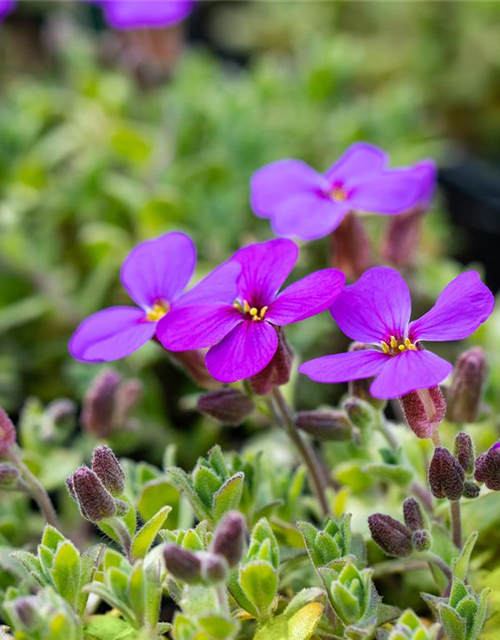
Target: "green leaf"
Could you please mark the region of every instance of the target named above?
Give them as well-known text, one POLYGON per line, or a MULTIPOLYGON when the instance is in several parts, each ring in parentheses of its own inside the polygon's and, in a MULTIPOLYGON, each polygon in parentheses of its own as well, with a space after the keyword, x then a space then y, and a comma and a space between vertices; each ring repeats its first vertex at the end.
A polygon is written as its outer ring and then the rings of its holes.
POLYGON ((43 572, 42 566, 37 556, 27 551, 20 550, 11 553, 11 556, 20 562, 28 572, 41 586, 45 586, 50 583, 50 582, 43 572))
POLYGON ((214 494, 221 488, 222 482, 219 476, 211 469, 201 465, 196 467, 192 475, 194 488, 197 494, 206 507, 211 508, 214 494))
POLYGON ((192 484, 191 480, 187 473, 182 469, 178 467, 170 467, 165 470, 166 475, 170 478, 175 486, 186 495, 195 513, 199 520, 211 519, 211 514, 209 510, 200 499, 192 484))
POLYGON ((284 615, 291 617, 300 609, 311 602, 319 600, 325 596, 325 592, 322 588, 316 587, 305 588, 295 595, 284 610, 284 615))
POLYGON ((59 546, 54 558, 53 568, 51 573, 55 587, 61 596, 66 600, 74 607, 76 607, 80 586, 80 554, 73 544, 68 540, 59 546))
POLYGON ((162 527, 171 510, 171 506, 166 506, 159 510, 148 522, 147 521, 134 537, 132 542, 131 551, 132 558, 137 559, 143 559, 147 554, 158 533, 162 527))
POLYGON ((237 630, 238 626, 235 620, 233 620, 216 615, 210 615, 208 616, 199 617, 197 621, 201 628, 205 631, 215 640, 225 640, 231 638, 237 630))
POLYGON ((408 467, 404 465, 396 464, 370 463, 363 467, 363 471, 378 479, 396 484, 403 487, 408 485, 413 480, 413 471, 408 467))
POLYGON ((481 593, 479 599, 478 608, 474 618, 474 622, 471 629, 470 634, 469 640, 478 640, 481 636, 481 632, 486 618, 487 610, 487 600, 490 593, 490 589, 484 589, 481 593))
POLYGON ((466 640, 466 628, 465 621, 461 619, 452 607, 442 602, 439 607, 439 616, 443 627, 449 639, 450 640, 466 640))
POLYGON ((222 479, 225 482, 229 477, 229 473, 225 459, 220 446, 218 445, 213 446, 208 453, 208 460, 213 468, 222 479))
POLYGON ((324 609, 322 604, 315 602, 311 602, 298 610, 289 620, 289 640, 309 640, 314 633, 320 622, 324 609))
POLYGON ((144 625, 146 614, 146 599, 147 595, 146 582, 146 576, 142 562, 137 562, 134 566, 132 573, 129 580, 129 602, 130 606, 141 625, 144 625))
POLYGON ((339 618, 347 625, 349 625, 359 621, 362 613, 360 603, 357 597, 350 592, 344 585, 337 581, 331 584, 332 604, 339 618))
POLYGON ((43 545, 38 545, 38 557, 45 575, 48 577, 51 576, 51 572, 53 564, 54 556, 53 552, 47 547, 43 545))
POLYGON ((213 496, 213 515, 215 522, 218 522, 227 512, 238 508, 243 493, 244 477, 243 472, 239 472, 227 480, 213 496))
POLYGON ((88 599, 89 594, 82 588, 91 582, 97 569, 104 550, 104 546, 99 544, 100 545, 95 545, 86 550, 80 557, 80 592, 78 597, 77 612, 79 615, 83 615, 88 599))
POLYGON ((41 542, 41 544, 48 548, 52 551, 55 552, 59 544, 66 541, 66 539, 57 529, 52 526, 47 524, 44 530, 41 542))
POLYGON ((270 610, 276 597, 278 585, 278 573, 269 563, 255 561, 240 569, 239 576, 239 583, 245 595, 255 607, 258 613, 260 619, 266 619, 270 614, 270 610))
POLYGON ((86 640, 134 640, 137 636, 137 631, 124 620, 112 614, 96 615, 91 617, 85 627, 85 636, 86 640))
POLYGON ((118 610, 132 627, 136 628, 136 620, 133 612, 128 605, 114 595, 103 583, 94 582, 83 588, 88 592, 96 594, 98 596, 111 607, 118 610))
POLYGON ((458 558, 453 561, 452 568, 453 576, 461 580, 466 580, 467 577, 470 559, 472 552, 478 537, 477 532, 472 532, 465 542, 458 558))

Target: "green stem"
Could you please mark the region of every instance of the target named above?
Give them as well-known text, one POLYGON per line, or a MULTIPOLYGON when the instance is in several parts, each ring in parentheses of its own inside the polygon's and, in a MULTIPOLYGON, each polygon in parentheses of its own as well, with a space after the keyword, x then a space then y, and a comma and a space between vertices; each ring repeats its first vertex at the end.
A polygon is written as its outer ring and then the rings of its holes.
POLYGON ((31 496, 35 501, 46 519, 47 523, 60 530, 60 527, 56 513, 50 498, 48 494, 34 474, 32 473, 21 459, 17 451, 13 447, 8 451, 7 456, 13 464, 19 471, 28 489, 31 496))
POLYGON ((433 563, 444 573, 447 579, 451 582, 453 576, 450 568, 439 556, 429 550, 428 552, 425 552, 425 556, 429 563, 433 563))
POLYGON ((462 549, 462 534, 461 513, 460 500, 455 501, 450 501, 450 517, 452 536, 453 541, 455 545, 458 549, 462 549))
POLYGON ((398 441, 393 432, 387 423, 385 417, 381 411, 379 414, 376 426, 385 438, 392 449, 396 451, 399 449, 399 445, 398 441))
POLYGON ((324 489, 324 481, 321 464, 317 457, 315 452, 309 442, 296 428, 294 415, 290 407, 283 396, 279 387, 274 387, 271 393, 273 399, 282 423, 290 438, 296 447, 302 459, 308 470, 311 483, 314 491, 319 502, 324 516, 329 515, 330 509, 324 489))
POLYGON ((131 564, 133 563, 133 559, 131 553, 132 539, 130 533, 126 527, 121 520, 115 517, 110 521, 110 525, 119 537, 122 548, 131 564))

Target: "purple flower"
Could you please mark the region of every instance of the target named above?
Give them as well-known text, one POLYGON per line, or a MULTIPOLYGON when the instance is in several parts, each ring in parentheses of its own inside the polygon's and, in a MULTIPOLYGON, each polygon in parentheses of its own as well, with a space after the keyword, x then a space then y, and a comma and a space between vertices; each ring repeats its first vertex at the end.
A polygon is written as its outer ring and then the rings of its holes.
POLYGON ((409 168, 388 169, 388 156, 380 149, 366 143, 357 143, 352 145, 336 163, 324 174, 320 174, 301 161, 290 159, 277 161, 262 168, 253 175, 251 182, 251 206, 258 217, 270 218, 273 229, 277 235, 298 237, 305 240, 312 240, 325 236, 337 228, 350 211, 364 211, 390 215, 405 212, 433 191, 429 187, 429 160, 409 168))
POLYGON ((332 316, 343 332, 353 340, 373 345, 371 349, 326 356, 304 363, 298 370, 317 382, 338 383, 359 379, 376 377, 369 390, 374 397, 385 399, 397 398, 416 390, 434 387, 445 379, 452 370, 452 365, 423 347, 422 341, 442 341, 461 340, 472 334, 492 313, 494 302, 492 293, 481 281, 478 274, 472 271, 458 276, 442 291, 433 308, 419 319, 410 323, 411 303, 409 290, 403 278, 393 268, 377 267, 369 270, 353 285, 347 286, 331 308, 332 316))
POLYGON ((198 298, 218 300, 221 292, 236 291, 236 278, 239 272, 235 265, 223 265, 186 294, 182 294, 194 271, 196 263, 196 251, 192 241, 186 234, 173 232, 138 245, 129 255, 122 266, 121 275, 122 284, 137 306, 110 307, 94 314, 82 322, 71 339, 69 346, 70 353, 77 359, 87 362, 99 362, 116 360, 129 355, 142 346, 155 335, 159 320, 172 310, 186 303, 195 303, 198 298))
POLYGON ((13 0, 0 0, 0 21, 4 19, 7 16, 14 10, 15 6, 15 1, 13 0))
POLYGON ((323 311, 328 308, 339 294, 344 284, 344 275, 336 269, 326 269, 313 273, 291 285, 281 293, 277 293, 296 263, 298 256, 298 248, 291 240, 277 239, 262 243, 251 245, 239 250, 229 262, 240 266, 241 270, 237 283, 237 291, 228 290, 224 300, 218 301, 207 297, 204 303, 186 306, 174 311, 162 320, 158 328, 158 337, 167 350, 180 351, 211 347, 206 356, 207 369, 217 381, 228 383, 251 377, 263 370, 272 359, 278 347, 278 337, 276 328, 300 321, 323 311))
POLYGON ((185 19, 193 10, 195 0, 95 0, 103 9, 106 21, 111 27, 121 30, 151 28, 163 28, 171 26, 185 19))

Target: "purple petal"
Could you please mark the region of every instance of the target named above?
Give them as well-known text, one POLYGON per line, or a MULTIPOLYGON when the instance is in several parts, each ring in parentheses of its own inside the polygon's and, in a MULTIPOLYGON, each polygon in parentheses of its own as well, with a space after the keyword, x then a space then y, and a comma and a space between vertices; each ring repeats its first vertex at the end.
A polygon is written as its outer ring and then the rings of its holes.
POLYGON ((336 163, 327 170, 326 176, 330 182, 338 181, 342 183, 347 180, 349 180, 365 174, 376 173, 383 171, 388 163, 388 158, 384 151, 372 145, 363 142, 359 142, 350 146, 336 163))
POLYGON ((238 294, 238 290, 237 281, 242 269, 241 264, 233 261, 229 261, 224 263, 214 270, 199 283, 194 287, 179 298, 176 303, 175 307, 197 304, 206 304, 223 303, 232 304, 235 300, 238 294))
POLYGON ((446 341, 464 339, 470 335, 491 315, 494 305, 494 298, 487 286, 483 284, 477 272, 471 271, 460 275, 450 282, 440 295, 432 309, 419 319, 411 323, 409 333, 412 340, 446 341))
POLYGON ((370 392, 374 397, 384 399, 392 399, 397 398, 416 390, 434 387, 443 381, 452 371, 452 365, 430 351, 406 351, 394 357, 388 357, 382 370, 370 387, 370 392))
POLYGON ((185 19, 192 12, 194 5, 194 0, 99 0, 98 4, 103 7, 106 20, 112 28, 123 30, 129 29, 162 28, 173 25, 185 19))
POLYGON ((286 236, 295 236, 304 240, 314 240, 326 236, 338 227, 350 209, 350 205, 334 201, 322 194, 314 194, 299 194, 287 200, 278 207, 272 221, 272 227, 277 235, 286 236))
POLYGON ((14 0, 0 0, 0 20, 2 20, 13 11, 15 7, 15 4, 14 0))
POLYGON ((209 373, 217 380, 224 383, 231 383, 254 376, 265 368, 274 355, 278 346, 278 337, 275 329, 268 322, 261 322, 245 321, 235 328, 218 344, 210 349, 206 357, 206 363, 209 373))
POLYGON ((362 351, 355 351, 320 357, 304 363, 299 367, 298 371, 315 381, 325 383, 341 383, 375 376, 381 371, 390 357, 376 350, 364 350, 362 351))
POLYGON ((192 240, 185 234, 178 232, 173 232, 164 235, 159 238, 141 243, 129 255, 122 266, 121 275, 121 281, 131 298, 144 309, 151 307, 158 301, 164 300, 170 302, 174 301, 182 292, 192 276, 196 263, 196 251, 192 240))
POLYGON ((406 283, 399 273, 393 269, 385 267, 376 267, 369 270, 354 284, 346 287, 331 307, 332 316, 344 333, 353 340, 365 343, 379 343, 383 340, 388 341, 392 335, 404 338, 406 334, 411 312, 411 303, 410 294, 406 283))
POLYGON ((306 194, 313 195, 328 189, 328 183, 321 174, 315 171, 303 162, 291 159, 285 159, 270 164, 255 172, 251 179, 251 206, 256 215, 265 218, 274 216, 277 208, 290 198, 300 194, 306 194))
POLYGON ((437 168, 435 162, 430 159, 426 159, 417 163, 412 167, 408 168, 419 181, 419 191, 418 204, 424 206, 428 205, 434 194, 436 183, 437 168))
POLYGON ((144 311, 134 307, 112 307, 101 311, 94 314, 81 323, 71 338, 69 345, 69 350, 72 356, 79 360, 87 362, 106 362, 120 359, 129 355, 138 349, 155 335, 156 323, 146 321, 144 311))
POLYGON ((263 243, 251 245, 241 249, 235 253, 232 259, 242 265, 242 271, 238 281, 238 292, 240 297, 251 305, 259 308, 272 302, 277 292, 292 270, 297 260, 299 251, 297 245, 289 239, 275 239, 263 243))
POLYGON ((360 211, 374 212, 382 214, 396 214, 409 209, 414 205, 418 204, 422 190, 420 168, 402 169, 388 171, 348 184, 348 201, 353 209, 360 211))
POLYGON ((341 271, 334 269, 325 269, 311 274, 289 286, 272 302, 266 315, 266 319, 276 325, 282 326, 299 321, 322 312, 331 306, 342 290, 345 280, 345 276, 341 271))
POLYGON ((241 323, 243 319, 242 314, 230 305, 210 304, 192 306, 182 306, 175 309, 162 318, 158 325, 157 332, 157 337, 166 349, 174 352, 205 348, 214 345, 227 335, 236 325, 241 323))

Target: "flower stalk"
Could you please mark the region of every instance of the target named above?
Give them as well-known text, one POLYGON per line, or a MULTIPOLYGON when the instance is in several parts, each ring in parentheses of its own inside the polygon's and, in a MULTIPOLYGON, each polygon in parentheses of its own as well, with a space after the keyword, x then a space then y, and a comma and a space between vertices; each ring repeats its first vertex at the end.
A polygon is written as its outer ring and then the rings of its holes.
POLYGON ((450 501, 450 518, 452 537, 454 543, 457 548, 460 549, 462 548, 462 533, 461 514, 461 510, 460 499, 455 501, 450 501))

